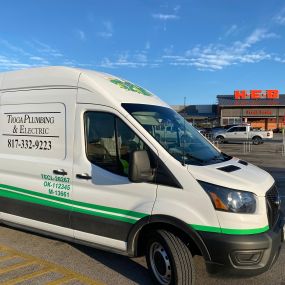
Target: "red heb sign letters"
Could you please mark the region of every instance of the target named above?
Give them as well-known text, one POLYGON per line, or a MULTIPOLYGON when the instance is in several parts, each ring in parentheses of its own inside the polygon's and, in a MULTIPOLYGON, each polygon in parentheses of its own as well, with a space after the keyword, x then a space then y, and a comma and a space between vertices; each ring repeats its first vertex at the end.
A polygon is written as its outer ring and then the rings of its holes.
POLYGON ((251 90, 248 92, 245 90, 235 90, 234 93, 234 99, 238 100, 243 99, 278 99, 279 97, 279 91, 277 90, 251 90))

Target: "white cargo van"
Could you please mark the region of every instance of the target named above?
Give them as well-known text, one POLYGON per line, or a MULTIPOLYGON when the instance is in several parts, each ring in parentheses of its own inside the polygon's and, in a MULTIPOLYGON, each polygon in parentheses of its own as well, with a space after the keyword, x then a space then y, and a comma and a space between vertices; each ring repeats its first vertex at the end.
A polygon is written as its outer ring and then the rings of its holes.
POLYGON ((104 73, 63 67, 48 67, 0 74, 0 118, 1 122, 0 149, 0 219, 5 224, 128 255, 132 257, 145 254, 151 274, 158 284, 194 284, 194 267, 192 256, 198 254, 204 257, 209 272, 216 272, 219 268, 231 273, 259 274, 269 269, 277 258, 283 239, 283 224, 280 212, 280 199, 273 178, 266 172, 245 161, 227 155, 219 151, 179 115, 152 93, 125 80, 104 73))

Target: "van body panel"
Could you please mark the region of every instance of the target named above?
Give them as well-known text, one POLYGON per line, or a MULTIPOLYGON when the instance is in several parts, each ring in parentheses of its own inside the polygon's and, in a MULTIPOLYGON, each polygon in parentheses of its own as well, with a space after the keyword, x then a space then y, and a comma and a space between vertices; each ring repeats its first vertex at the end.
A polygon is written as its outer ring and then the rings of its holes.
POLYGON ((238 220, 236 213, 228 213, 220 211, 217 211, 217 216, 223 233, 224 232, 230 232, 231 230, 236 231, 240 231, 240 233, 245 232, 248 230, 253 232, 258 231, 263 232, 269 229, 268 222, 268 218, 264 214, 264 212, 267 212, 265 197, 257 197, 257 203, 256 212, 252 214, 238 214, 238 220))
POLYGON ((4 78, 4 74, 2 72, 0 75, 0 92, 2 88, 2 83, 4 78))
POLYGON ((63 87, 77 87, 78 83, 78 79, 81 72, 79 70, 67 67, 46 67, 42 68, 36 68, 27 70, 23 70, 10 72, 5 73, 5 79, 2 85, 1 89, 4 90, 32 89, 34 88, 51 87, 55 88, 60 86, 63 87))
POLYGON ((75 241, 80 240, 89 242, 92 244, 98 245, 109 248, 122 251, 122 252, 126 252, 127 250, 127 243, 124 241, 114 239, 105 237, 100 235, 90 234, 85 232, 81 232, 76 230, 74 232, 75 237, 76 235, 75 241))
MULTIPOLYGON (((169 107, 167 104, 162 101, 156 96, 150 92, 146 91, 149 95, 145 95, 139 92, 133 91, 129 89, 127 84, 125 87, 123 83, 122 84, 112 83, 112 80, 116 80, 120 82, 124 82, 125 80, 118 78, 108 74, 98 74, 97 72, 87 71, 83 71, 80 77, 78 85, 79 88, 86 89, 93 92, 95 94, 100 94, 100 98, 95 98, 97 96, 89 97, 87 102, 87 98, 78 94, 77 103, 87 103, 101 104, 109 106, 115 106, 119 109, 121 109, 121 103, 141 103, 153 105, 159 105, 169 107)), ((126 81, 128 83, 133 84, 127 81, 126 81)))
POLYGON ((52 227, 52 231, 51 230, 51 223, 49 222, 43 222, 38 220, 32 219, 32 224, 30 218, 25 218, 22 216, 18 216, 6 213, 2 213, 2 219, 7 222, 21 227, 21 226, 25 229, 38 231, 36 230, 39 229, 42 231, 47 232, 51 232, 55 233, 59 235, 64 237, 64 236, 73 238, 73 230, 65 226, 61 225, 61 226, 53 224, 52 227))
POLYGON ((196 186, 190 179, 188 189, 187 191, 180 189, 175 188, 162 185, 158 185, 157 198, 154 207, 153 211, 153 215, 158 215, 163 213, 163 215, 171 216, 186 223, 189 227, 194 228, 197 226, 206 226, 210 225, 215 228, 219 229, 220 225, 217 216, 217 214, 213 207, 210 199, 207 194, 200 189, 198 182, 196 186), (199 210, 203 207, 203 211, 199 210))
POLYGON ((265 194, 270 188, 274 184, 274 180, 270 174, 263 170, 251 164, 245 165, 238 163, 238 159, 234 158, 230 160, 225 162, 204 166, 200 166, 188 165, 188 169, 191 174, 198 180, 214 184, 233 189, 244 191, 251 191, 255 193, 259 196, 265 196, 265 194), (227 167, 228 166, 235 166, 237 170, 229 172, 223 171, 223 167, 227 167))
MULTIPOLYGON (((8 94, 4 92, 1 97, 1 123, 6 125, 1 129, 0 146, 0 156, 1 162, 0 166, 1 186, 0 192, 3 212, 16 216, 23 215, 27 226, 33 227, 35 220, 43 222, 49 222, 51 231, 57 231, 57 227, 53 228, 54 220, 56 226, 70 227, 69 218, 72 207, 72 188, 73 140, 74 135, 73 120, 68 119, 75 116, 75 106, 70 99, 76 96, 77 89, 45 89, 43 90, 17 91, 8 94), (67 173, 63 176, 54 174, 53 172, 62 169, 67 173)), ((15 216, 11 222, 15 222, 15 216)), ((62 234, 61 230, 58 234, 62 234)))
POLYGON ((71 225, 75 230, 74 234, 76 239, 84 239, 84 231, 90 242, 90 234, 99 235, 109 238, 113 237, 114 239, 119 240, 126 241, 132 226, 142 218, 151 215, 152 210, 156 195, 157 184, 141 183, 135 185, 129 181, 127 177, 112 173, 94 164, 90 163, 86 155, 85 143, 84 113, 89 112, 103 112, 115 115, 130 127, 132 127, 128 121, 118 112, 115 109, 99 105, 85 104, 78 104, 77 108, 75 124, 75 136, 73 174, 73 193, 74 209, 71 215, 71 225), (89 180, 78 179, 76 175, 84 173, 89 175, 93 178, 89 180))

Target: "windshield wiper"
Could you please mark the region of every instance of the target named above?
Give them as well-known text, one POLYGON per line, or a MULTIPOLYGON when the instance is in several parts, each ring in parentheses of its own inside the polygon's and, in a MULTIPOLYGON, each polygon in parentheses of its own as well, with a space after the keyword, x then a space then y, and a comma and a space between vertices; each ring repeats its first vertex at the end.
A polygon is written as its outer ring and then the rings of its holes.
POLYGON ((206 161, 199 158, 197 158, 197 157, 192 155, 192 154, 187 153, 183 154, 189 159, 193 159, 200 163, 200 165, 204 165, 205 162, 206 161))
POLYGON ((220 155, 217 155, 210 159, 209 161, 222 161, 220 162, 226 161, 232 158, 230 157, 232 156, 229 156, 226 154, 222 152, 221 151, 220 155))

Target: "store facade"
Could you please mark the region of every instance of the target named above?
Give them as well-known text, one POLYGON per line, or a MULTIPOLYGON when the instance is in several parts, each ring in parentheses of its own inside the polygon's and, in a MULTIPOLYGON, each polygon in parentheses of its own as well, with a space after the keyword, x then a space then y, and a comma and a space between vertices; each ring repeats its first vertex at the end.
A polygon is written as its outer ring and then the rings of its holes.
POLYGON ((173 105, 172 108, 182 115, 185 119, 193 125, 195 126, 202 127, 211 127, 215 126, 219 124, 218 109, 216 104, 210 104, 212 105, 207 104, 209 105, 190 105, 186 106, 178 105, 173 105))
POLYGON ((246 123, 250 123, 252 127, 267 130, 280 129, 285 127, 285 95, 279 95, 278 90, 268 90, 264 91, 260 90, 254 90, 248 91, 243 90, 239 91, 235 91, 233 95, 217 95, 218 105, 218 109, 220 120, 220 124, 223 126, 233 124, 246 123))

